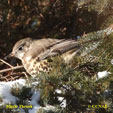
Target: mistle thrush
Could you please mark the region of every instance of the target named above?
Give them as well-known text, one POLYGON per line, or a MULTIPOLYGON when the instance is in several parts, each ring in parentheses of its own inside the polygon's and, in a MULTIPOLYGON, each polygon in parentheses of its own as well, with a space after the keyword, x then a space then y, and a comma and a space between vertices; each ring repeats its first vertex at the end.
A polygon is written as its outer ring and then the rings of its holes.
POLYGON ((23 65, 25 69, 30 75, 34 76, 41 72, 49 72, 53 69, 52 68, 49 64, 48 59, 55 56, 60 55, 62 59, 63 59, 65 63, 69 63, 71 59, 75 56, 76 52, 77 54, 80 48, 80 43, 79 45, 78 41, 70 39, 66 40, 67 39, 49 39, 51 38, 43 39, 36 39, 26 38, 17 42, 14 46, 12 51, 10 55, 19 58, 21 60, 23 65))

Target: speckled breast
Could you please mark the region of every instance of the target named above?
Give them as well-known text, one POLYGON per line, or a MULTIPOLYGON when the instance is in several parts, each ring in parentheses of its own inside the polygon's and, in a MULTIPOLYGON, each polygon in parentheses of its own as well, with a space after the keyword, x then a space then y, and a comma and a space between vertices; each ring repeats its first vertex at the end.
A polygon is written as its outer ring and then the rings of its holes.
POLYGON ((24 66, 24 67, 29 74, 33 76, 35 76, 41 72, 44 72, 49 73, 52 69, 52 65, 51 67, 50 61, 49 63, 47 59, 45 60, 39 61, 36 59, 30 59, 29 61, 25 60, 22 61, 24 62, 22 62, 24 66))

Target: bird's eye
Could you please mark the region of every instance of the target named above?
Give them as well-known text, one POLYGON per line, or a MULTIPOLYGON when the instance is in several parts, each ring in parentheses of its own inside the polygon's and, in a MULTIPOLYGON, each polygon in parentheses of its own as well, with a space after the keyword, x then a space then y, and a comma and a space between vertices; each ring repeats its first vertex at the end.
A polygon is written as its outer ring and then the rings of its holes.
POLYGON ((18 49, 19 51, 23 50, 23 47, 21 45, 18 49))

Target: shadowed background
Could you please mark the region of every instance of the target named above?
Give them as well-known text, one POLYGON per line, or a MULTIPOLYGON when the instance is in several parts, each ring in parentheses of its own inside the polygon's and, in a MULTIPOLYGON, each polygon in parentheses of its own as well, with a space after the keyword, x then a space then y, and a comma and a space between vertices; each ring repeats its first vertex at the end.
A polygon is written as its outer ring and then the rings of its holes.
POLYGON ((101 1, 93 0, 42 0, 18 0, 20 1, 14 0, 0 0, 0 57, 3 57, 11 51, 11 49, 15 42, 24 37, 41 38, 49 38, 47 37, 56 38, 76 38, 84 34, 86 34, 93 31, 96 31, 102 28, 107 26, 111 23, 113 19, 112 18, 113 13, 112 8, 112 4, 113 4, 112 0, 99 0, 101 1))

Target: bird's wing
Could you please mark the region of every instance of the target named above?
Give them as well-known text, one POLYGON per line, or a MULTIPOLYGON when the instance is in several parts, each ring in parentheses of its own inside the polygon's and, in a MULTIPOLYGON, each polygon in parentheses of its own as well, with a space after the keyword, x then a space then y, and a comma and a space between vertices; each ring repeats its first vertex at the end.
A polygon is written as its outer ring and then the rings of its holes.
POLYGON ((80 48, 80 43, 79 45, 78 41, 74 40, 69 39, 71 40, 61 39, 42 39, 40 40, 34 41, 34 43, 32 45, 34 50, 32 52, 31 50, 29 51, 33 53, 31 54, 35 57, 36 56, 41 60, 42 60, 48 57, 53 56, 64 53, 75 48, 78 48, 76 49, 80 48))
POLYGON ((58 52, 62 54, 62 53, 66 53, 65 52, 75 48, 79 48, 80 47, 80 43, 79 45, 78 41, 74 40, 65 40, 57 44, 52 47, 51 48, 52 52, 58 52))

